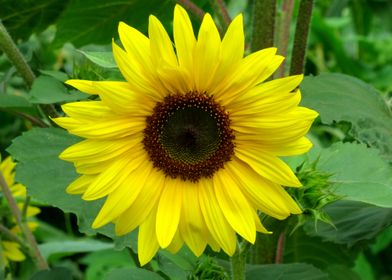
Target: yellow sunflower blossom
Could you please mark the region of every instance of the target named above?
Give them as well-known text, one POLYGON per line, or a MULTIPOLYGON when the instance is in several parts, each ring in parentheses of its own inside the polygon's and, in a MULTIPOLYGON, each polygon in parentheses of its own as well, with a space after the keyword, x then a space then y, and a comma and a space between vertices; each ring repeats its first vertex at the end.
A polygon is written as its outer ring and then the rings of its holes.
POLYGON ((312 144, 305 136, 318 113, 299 105, 301 95, 298 87, 304 76, 300 75, 265 82, 283 61, 283 57, 276 55, 276 48, 269 48, 244 56, 244 36, 242 15, 235 17, 222 40, 210 14, 205 15, 196 39, 188 13, 178 4, 174 11, 173 33, 175 50, 169 36, 159 20, 151 15, 149 19, 148 37, 121 21, 118 31, 123 48, 113 42, 113 54, 118 66, 126 81, 103 81, 69 80, 65 83, 87 93, 100 96, 98 100, 69 103, 61 107, 68 116, 54 119, 57 124, 70 132, 86 139, 62 151, 60 158, 74 163, 76 170, 81 176, 68 186, 67 193, 82 194, 84 200, 106 199, 92 226, 98 228, 114 222, 117 235, 126 234, 138 227, 138 254, 141 265, 150 261, 160 247, 175 253, 185 243, 195 255, 200 256, 208 244, 215 252, 221 249, 229 255, 234 254, 238 234, 251 243, 255 243, 256 231, 267 233, 258 216, 258 210, 279 220, 302 212, 282 186, 300 187, 301 183, 290 169, 279 157, 301 154, 309 150, 312 144))
POLYGON ((9 261, 18 262, 24 261, 25 260, 25 256, 20 249, 20 244, 17 243, 12 241, 1 241, 0 243, 2 255, 1 253, 0 257, 3 260, 0 262, 6 266, 9 264, 9 261))
POLYGON ((9 156, 2 161, 1 160, 1 155, 0 157, 0 171, 1 171, 6 182, 9 187, 11 192, 14 197, 25 197, 26 195, 26 188, 21 184, 17 183, 16 184, 14 179, 15 175, 14 169, 16 164, 15 163, 10 156, 9 156))
MULTIPOLYGON (((2 161, 0 160, 0 170, 12 194, 17 200, 26 198, 26 187, 19 183, 16 183, 14 179, 15 175, 14 169, 16 164, 11 157, 8 157, 2 161)), ((20 245, 18 243, 11 241, 2 240, 1 242, 2 249, 1 251, 2 253, 0 257, 3 258, 3 263, 7 266, 9 261, 16 261, 16 262, 25 260, 25 256, 20 249, 20 245)), ((28 219, 33 217, 40 213, 40 208, 28 205, 26 209, 26 218, 28 219)), ((10 224, 15 224, 11 229, 10 229, 12 233, 19 235, 21 234, 21 230, 19 226, 15 223, 15 218, 10 219, 10 224)), ((32 220, 28 220, 27 225, 32 232, 38 227, 38 223, 32 220)), ((22 212, 25 204, 20 202, 17 204, 20 211, 22 212)))

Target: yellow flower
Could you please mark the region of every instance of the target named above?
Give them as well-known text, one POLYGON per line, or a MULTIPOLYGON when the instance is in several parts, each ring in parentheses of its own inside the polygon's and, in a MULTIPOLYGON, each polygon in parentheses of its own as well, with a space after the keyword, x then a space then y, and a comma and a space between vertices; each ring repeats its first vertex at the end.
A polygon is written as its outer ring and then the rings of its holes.
POLYGON ((17 183, 16 184, 14 180, 15 174, 14 169, 16 164, 15 163, 9 155, 5 160, 1 161, 1 155, 0 157, 0 170, 6 182, 9 187, 11 192, 14 197, 23 197, 26 195, 26 191, 25 187, 21 184, 17 183))
POLYGON ((138 251, 141 264, 147 263, 160 247, 175 252, 185 243, 198 257, 208 244, 215 251, 222 249, 231 256, 236 249, 236 232, 251 243, 255 243, 256 231, 267 233, 257 214, 258 210, 281 220, 292 214, 301 214, 301 210, 281 185, 297 187, 301 184, 291 170, 278 156, 298 155, 309 150, 312 144, 305 136, 318 113, 300 106, 300 93, 297 88, 304 76, 300 75, 264 82, 281 64, 283 57, 276 55, 276 48, 265 49, 244 57, 243 17, 239 15, 232 22, 222 40, 210 15, 205 15, 196 40, 187 12, 177 4, 174 13, 173 33, 175 50, 169 36, 158 19, 150 15, 148 37, 122 22, 118 26, 123 49, 113 42, 113 55, 126 81, 104 81, 68 80, 68 84, 86 93, 99 95, 100 100, 69 103, 62 106, 68 117, 54 119, 56 123, 84 140, 68 148, 60 155, 61 159, 73 162, 80 176, 66 189, 69 194, 83 194, 83 200, 106 199, 92 226, 98 228, 112 222, 118 235, 123 235, 139 227, 138 251))
POLYGON ((1 249, 2 254, 0 256, 2 259, 2 263, 6 265, 7 266, 9 261, 19 262, 25 260, 25 255, 21 252, 19 244, 15 242, 9 241, 1 241, 0 243, 2 248, 1 249))
MULTIPOLYGON (((16 164, 11 157, 8 157, 4 160, 2 162, 0 157, 0 170, 13 196, 17 199, 24 199, 26 196, 26 187, 19 183, 16 183, 14 179, 15 175, 14 169, 16 164)), ((4 264, 8 265, 9 261, 14 261, 19 262, 25 260, 25 256, 20 249, 20 245, 17 242, 1 240, 1 244, 2 248, 0 256, 2 259, 4 264)), ((40 208, 28 205, 26 211, 26 217, 30 218, 40 213, 40 208)), ((29 220, 27 224, 30 230, 33 231, 38 227, 38 223, 34 221, 29 220)), ((20 234, 21 230, 18 225, 14 225, 11 229, 11 232, 15 234, 20 234)), ((24 207, 24 203, 17 203, 18 207, 21 212, 24 207)), ((15 219, 11 218, 11 223, 15 224, 15 219)))

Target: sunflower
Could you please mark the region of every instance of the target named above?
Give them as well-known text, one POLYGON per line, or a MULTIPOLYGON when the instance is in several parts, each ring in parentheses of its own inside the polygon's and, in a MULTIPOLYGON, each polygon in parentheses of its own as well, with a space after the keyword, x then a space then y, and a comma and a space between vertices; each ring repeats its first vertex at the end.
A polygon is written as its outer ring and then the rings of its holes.
POLYGON ((0 258, 2 258, 1 263, 2 263, 6 266, 8 265, 9 261, 18 262, 24 261, 25 260, 25 256, 20 249, 20 245, 18 243, 11 241, 1 241, 0 244, 1 247, 0 252, 1 250, 0 258))
MULTIPOLYGON (((19 183, 16 183, 14 179, 15 175, 14 169, 16 164, 15 163, 10 156, 1 161, 0 157, 0 171, 3 176, 8 187, 9 187, 13 197, 18 200, 25 199, 26 195, 26 190, 25 186, 19 183)), ((0 251, 0 256, 2 259, 4 264, 8 265, 9 261, 15 261, 17 262, 25 260, 25 255, 20 249, 20 245, 16 242, 4 240, 1 238, 0 246, 2 247, 0 251)), ((33 231, 38 227, 38 223, 30 219, 40 213, 40 208, 28 205, 26 209, 26 218, 28 219, 27 224, 28 228, 33 231)), ((6 223, 10 225, 10 231, 17 235, 21 234, 21 230, 17 224, 16 226, 15 218, 5 217, 2 218, 8 222, 6 223)), ((24 207, 24 203, 17 203, 18 208, 22 212, 24 207)), ((1 196, 1 190, 0 193, 1 196)))
POLYGON ((159 20, 153 16, 149 17, 148 37, 121 21, 118 29, 122 47, 113 42, 113 55, 120 70, 126 81, 103 81, 67 80, 67 84, 86 93, 100 96, 97 100, 68 103, 61 107, 68 116, 54 119, 57 124, 70 132, 85 139, 62 152, 60 158, 74 163, 77 172, 81 175, 66 188, 69 194, 83 194, 82 199, 89 201, 107 197, 91 227, 98 228, 114 222, 116 234, 122 235, 138 228, 138 252, 141 265, 150 261, 160 247, 175 253, 185 243, 198 257, 208 244, 215 252, 221 249, 229 255, 235 253, 237 233, 251 243, 255 243, 256 231, 268 233, 259 220, 258 210, 279 220, 302 211, 282 186, 299 187, 301 184, 289 167, 278 157, 301 154, 309 150, 312 144, 305 136, 318 113, 300 106, 300 92, 298 87, 304 76, 300 75, 264 82, 281 64, 283 57, 276 55, 276 48, 264 49, 244 57, 244 36, 242 14, 232 21, 222 41, 210 14, 205 14, 196 40, 188 14, 182 7, 177 5, 174 10, 173 32, 175 51, 172 41, 159 20))

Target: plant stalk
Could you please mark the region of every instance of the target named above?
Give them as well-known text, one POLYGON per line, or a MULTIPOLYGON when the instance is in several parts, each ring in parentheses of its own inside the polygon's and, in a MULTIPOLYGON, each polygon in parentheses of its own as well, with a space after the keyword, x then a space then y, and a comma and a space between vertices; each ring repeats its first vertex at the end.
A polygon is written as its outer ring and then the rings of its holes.
POLYGON ((253 13, 253 21, 251 47, 252 52, 265 48, 273 46, 274 42, 275 15, 276 13, 276 0, 254 0, 253 13))
POLYGON ((296 26, 293 49, 291 59, 290 75, 300 74, 304 73, 305 59, 308 37, 312 13, 313 5, 313 0, 301 0, 299 8, 296 26))
POLYGON ((20 228, 24 235, 29 245, 30 253, 37 266, 41 270, 48 270, 49 267, 46 261, 43 257, 40 252, 36 241, 32 233, 28 227, 25 223, 23 223, 21 211, 20 211, 14 198, 7 184, 1 171, 0 172, 0 181, 1 189, 5 198, 6 199, 15 219, 17 224, 20 228))
MULTIPOLYGON (((294 0, 283 0, 281 16, 278 25, 277 40, 276 44, 278 48, 278 53, 287 58, 288 54, 288 49, 290 34, 290 27, 294 6, 294 0)), ((275 75, 276 78, 284 77, 285 73, 286 60, 284 60, 281 65, 278 69, 275 75)))
POLYGON ((227 10, 225 3, 221 0, 210 0, 210 3, 214 11, 217 16, 221 26, 223 32, 225 32, 227 29, 232 20, 227 10))
POLYGON ((283 260, 283 256, 285 244, 286 234, 286 230, 285 230, 280 233, 279 238, 277 244, 275 259, 275 264, 279 264, 282 263, 283 260))
POLYGON ((16 68, 28 86, 30 89, 32 85, 35 78, 35 76, 33 72, 22 55, 9 34, 0 19, 0 49, 2 49, 7 56, 11 62, 16 68))
POLYGON ((237 247, 234 255, 230 258, 231 262, 231 279, 234 280, 245 280, 246 274, 246 260, 248 248, 248 244, 244 244, 245 241, 237 243, 237 247))

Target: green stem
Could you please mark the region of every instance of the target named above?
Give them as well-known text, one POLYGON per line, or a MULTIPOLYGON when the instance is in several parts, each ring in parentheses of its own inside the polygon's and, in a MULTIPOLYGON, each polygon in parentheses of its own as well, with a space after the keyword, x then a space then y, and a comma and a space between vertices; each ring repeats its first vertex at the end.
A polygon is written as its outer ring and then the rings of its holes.
POLYGON ((33 72, 22 55, 9 34, 0 19, 0 49, 2 49, 9 59, 19 72, 30 89, 32 85, 35 77, 33 72))
POLYGON ((294 41, 293 49, 291 58, 291 62, 290 75, 302 74, 304 71, 305 58, 306 52, 309 29, 310 25, 313 6, 313 0, 301 0, 298 14, 295 34, 294 41))
POLYGON ((35 262, 37 266, 40 270, 45 270, 49 269, 48 265, 46 261, 42 256, 40 252, 36 241, 32 233, 28 227, 25 223, 23 223, 21 211, 20 211, 14 198, 7 184, 1 171, 0 172, 0 183, 2 192, 5 198, 6 199, 15 219, 17 224, 22 231, 24 235, 29 246, 30 251, 31 255, 35 262))
POLYGON ((15 242, 19 243, 22 247, 25 246, 22 240, 16 235, 7 228, 4 225, 0 224, 0 233, 1 233, 8 239, 15 242))
MULTIPOLYGON (((278 26, 277 41, 278 53, 282 55, 287 58, 287 53, 289 41, 290 33, 290 25, 292 17, 294 6, 294 0, 283 0, 282 6, 282 10, 281 15, 278 26)), ((281 65, 277 71, 275 75, 276 78, 284 77, 285 71, 286 59, 281 65)))
POLYGON ((248 244, 246 243, 244 244, 245 241, 241 242, 240 241, 237 245, 236 251, 232 257, 230 258, 231 262, 231 279, 234 280, 245 280, 246 272, 246 260, 248 248, 248 244))
MULTIPOLYGON (((0 50, 1 48, 18 71, 22 77, 30 90, 36 77, 35 76, 32 70, 17 47, 15 43, 0 20, 0 50)), ((56 117, 57 113, 54 106, 50 104, 45 105, 41 105, 42 109, 51 117, 56 117)))
POLYGON ((210 3, 214 11, 217 16, 222 28, 223 33, 224 32, 228 29, 227 28, 231 22, 231 18, 228 12, 224 2, 221 0, 210 0, 210 3))
POLYGON ((252 34, 251 49, 253 52, 261 49, 273 46, 274 42, 275 12, 276 14, 276 0, 254 0, 253 13, 253 27, 252 34))

